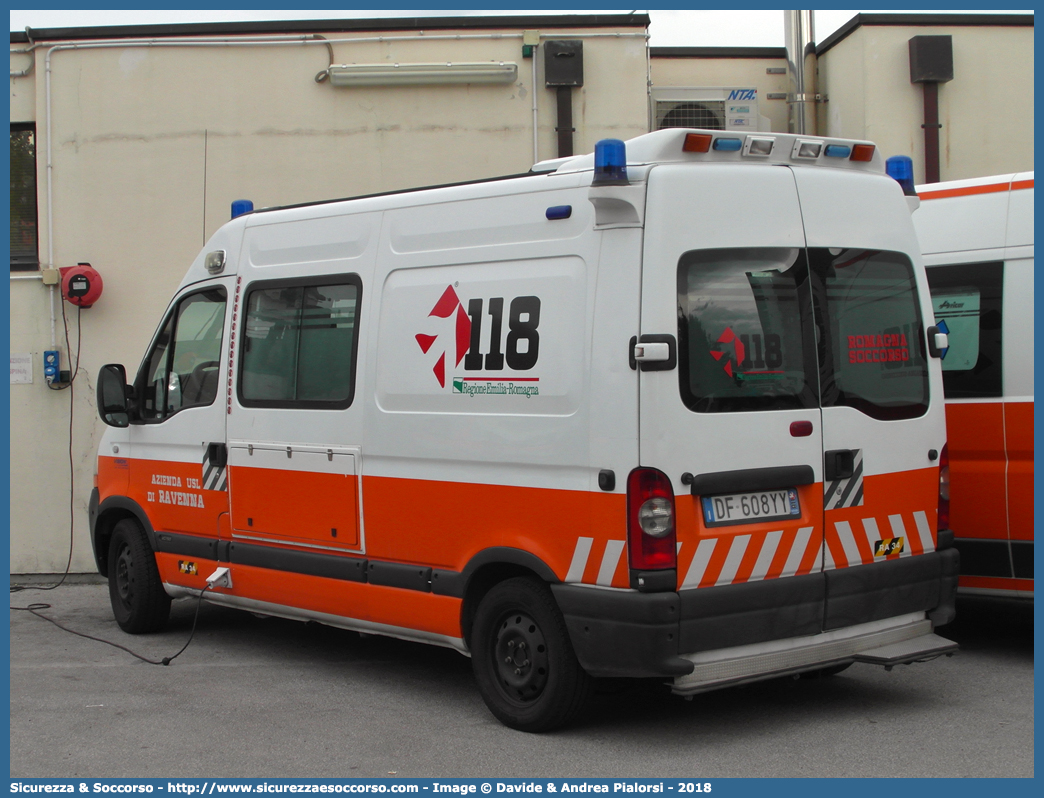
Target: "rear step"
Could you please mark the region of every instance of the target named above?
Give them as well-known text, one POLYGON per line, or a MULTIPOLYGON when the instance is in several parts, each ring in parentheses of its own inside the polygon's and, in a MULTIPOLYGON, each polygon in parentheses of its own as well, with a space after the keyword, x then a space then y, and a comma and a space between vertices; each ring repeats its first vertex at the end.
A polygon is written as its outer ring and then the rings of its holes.
POLYGON ((886 670, 891 670, 893 666, 932 659, 942 655, 952 656, 959 648, 958 644, 933 633, 860 652, 853 657, 853 661, 885 666, 886 670))
POLYGON ((932 625, 923 612, 919 612, 830 631, 814 635, 680 655, 693 663, 693 672, 675 677, 670 684, 673 693, 687 696, 719 688, 825 668, 849 662, 861 662, 882 665, 888 669, 898 665, 931 659, 943 655, 952 655, 958 648, 957 644, 933 633, 932 625))

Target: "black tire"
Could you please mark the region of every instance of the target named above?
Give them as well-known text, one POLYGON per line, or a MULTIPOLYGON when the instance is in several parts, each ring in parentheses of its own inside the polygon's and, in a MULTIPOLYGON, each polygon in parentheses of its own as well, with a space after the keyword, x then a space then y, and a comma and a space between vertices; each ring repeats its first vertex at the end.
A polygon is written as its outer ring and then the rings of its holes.
POLYGON ((142 528, 136 520, 127 518, 116 523, 109 546, 108 555, 108 572, 110 600, 116 621, 123 631, 133 634, 138 634, 159 631, 165 626, 169 617, 171 600, 163 589, 152 549, 142 528))
POLYGON ((846 662, 811 671, 807 671, 800 674, 802 679, 814 679, 831 677, 840 673, 849 668, 854 663, 850 662, 846 662))
POLYGON ((493 715, 508 727, 527 732, 547 731, 565 725, 582 710, 592 691, 592 681, 576 659, 563 618, 548 587, 534 578, 516 577, 497 584, 483 597, 476 614, 471 634, 472 665, 482 698, 493 715))

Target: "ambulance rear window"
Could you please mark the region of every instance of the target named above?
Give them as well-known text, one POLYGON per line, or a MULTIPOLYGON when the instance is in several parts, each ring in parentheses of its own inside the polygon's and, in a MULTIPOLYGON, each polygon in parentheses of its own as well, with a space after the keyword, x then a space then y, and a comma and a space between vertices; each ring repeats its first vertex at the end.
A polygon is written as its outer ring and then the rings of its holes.
POLYGON ((885 420, 910 418, 923 415, 928 409, 928 373, 925 348, 925 335, 913 269, 909 260, 900 253, 859 249, 809 249, 809 259, 818 294, 825 297, 825 339, 820 383, 823 407, 850 406, 874 418, 885 420))
POLYGON ((687 408, 696 412, 723 412, 817 407, 815 347, 812 339, 811 306, 807 261, 803 251, 796 248, 739 248, 690 251, 681 257, 678 269, 679 361, 681 397, 687 408))

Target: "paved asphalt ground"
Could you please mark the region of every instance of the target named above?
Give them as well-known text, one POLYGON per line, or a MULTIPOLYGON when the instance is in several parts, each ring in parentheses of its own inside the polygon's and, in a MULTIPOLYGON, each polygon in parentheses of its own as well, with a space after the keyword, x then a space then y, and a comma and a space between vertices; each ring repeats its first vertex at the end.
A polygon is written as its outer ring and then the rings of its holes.
MULTIPOLYGON (((148 665, 115 648, 72 635, 26 612, 11 611, 10 773, 12 777, 454 777, 739 777, 830 776, 1033 777, 1033 608, 961 602, 958 622, 940 631, 963 646, 956 657, 892 670, 859 664, 832 678, 773 681, 701 695, 688 702, 646 682, 597 697, 582 721, 567 729, 547 735, 522 734, 501 726, 488 713, 475 688, 468 660, 453 651, 277 619, 263 619, 235 610, 203 605, 194 641, 169 667, 148 665)), ((176 601, 166 632, 138 638, 123 634, 113 621, 105 585, 96 577, 80 577, 56 590, 12 592, 12 607, 47 601, 49 616, 76 630, 122 643, 154 659, 175 653, 188 637, 195 601, 176 601)))

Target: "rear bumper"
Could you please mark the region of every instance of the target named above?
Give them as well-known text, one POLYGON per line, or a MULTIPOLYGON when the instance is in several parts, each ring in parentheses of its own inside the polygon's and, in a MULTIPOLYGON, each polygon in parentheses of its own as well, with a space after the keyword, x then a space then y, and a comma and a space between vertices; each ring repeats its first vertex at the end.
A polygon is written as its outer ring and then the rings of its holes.
MULTIPOLYGON (((649 593, 560 584, 550 586, 564 616, 575 652, 582 666, 593 676, 684 677, 696 670, 697 655, 717 653, 741 647, 788 644, 802 639, 805 652, 813 658, 785 666, 784 671, 808 669, 842 661, 852 661, 853 652, 818 646, 848 632, 878 622, 908 626, 914 619, 923 622, 910 637, 918 637, 954 619, 959 557, 956 549, 948 548, 933 553, 803 576, 675 592, 649 593)), ((753 660, 769 670, 763 673, 776 673, 768 661, 753 660)), ((729 680, 750 680, 755 674, 746 674, 729 680)))

